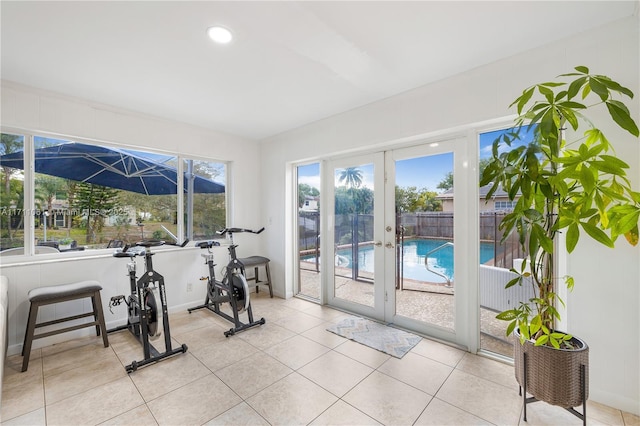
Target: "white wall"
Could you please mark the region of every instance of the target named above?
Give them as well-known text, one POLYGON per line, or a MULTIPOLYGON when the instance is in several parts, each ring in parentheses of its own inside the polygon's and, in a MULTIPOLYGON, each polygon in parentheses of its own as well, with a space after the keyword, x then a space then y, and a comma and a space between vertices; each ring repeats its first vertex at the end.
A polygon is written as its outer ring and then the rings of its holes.
MULTIPOLYGON (((388 147, 405 138, 432 134, 509 115, 508 105, 527 87, 570 71, 577 65, 588 65, 594 72, 610 75, 637 94, 631 105, 634 118, 639 116, 640 84, 638 16, 589 32, 440 81, 364 107, 331 117, 271 138, 263 142, 261 153, 263 159, 262 184, 264 221, 272 221, 271 232, 279 237, 265 240, 266 253, 272 260, 272 272, 279 291, 292 295, 294 266, 286 256, 291 235, 291 225, 282 213, 287 211, 286 191, 290 182, 290 163, 310 159, 320 159, 346 152, 388 147)), ((591 399, 640 415, 640 336, 638 332, 640 300, 640 247, 632 248, 622 241, 614 252, 585 240, 567 260, 568 273, 576 276, 576 289, 568 297, 567 330, 587 340, 591 349, 590 388, 591 399)), ((640 189, 640 145, 639 140, 617 131, 612 131, 610 137, 615 145, 618 156, 632 164, 630 173, 636 189, 640 189)))
MULTIPOLYGON (((115 258, 103 250, 104 254, 74 259, 61 259, 60 255, 39 255, 36 262, 8 265, 3 262, 1 273, 9 279, 9 320, 8 324, 9 354, 20 353, 25 332, 29 308, 28 293, 31 289, 48 285, 55 285, 87 280, 97 280, 102 286, 101 296, 103 304, 103 310, 108 329, 126 324, 127 309, 124 304, 112 308, 113 314, 108 308, 110 297, 130 294, 130 288, 127 269, 128 258, 115 258)), ((182 249, 158 249, 153 257, 154 268, 164 277, 167 297, 171 313, 203 303, 205 296, 205 284, 197 279, 207 272, 198 248, 191 247, 182 249), (193 283, 193 291, 187 292, 187 283, 193 283)), ((46 321, 65 316, 91 311, 91 303, 89 299, 42 307, 39 321, 46 321)), ((33 347, 37 348, 95 332, 89 327, 77 332, 62 334, 34 341, 33 347)), ((144 270, 144 259, 137 258, 138 277, 144 270)), ((224 251, 219 251, 220 259, 224 255, 224 251)))
MULTIPOLYGON (((71 138, 75 137, 126 145, 135 148, 145 148, 186 155, 201 156, 223 161, 231 161, 228 195, 232 218, 230 226, 253 228, 264 226, 260 214, 260 188, 258 184, 260 173, 259 149, 256 143, 241 138, 100 105, 2 81, 2 126, 18 129, 47 132, 71 138)), ((85 252, 74 258, 67 253, 56 256, 63 262, 52 262, 50 255, 40 255, 16 266, 11 264, 17 259, 3 258, 1 273, 10 278, 9 301, 9 354, 20 353, 28 312, 28 291, 33 288, 88 279, 97 279, 103 286, 102 296, 105 315, 109 328, 126 322, 126 309, 122 306, 115 308, 113 316, 106 307, 111 296, 130 293, 127 279, 126 260, 111 257, 111 249, 89 253, 85 252)), ((186 247, 159 252, 153 259, 157 271, 164 275, 170 312, 180 310, 203 303, 205 298, 205 285, 197 279, 208 273, 199 249, 186 247), (193 291, 187 292, 188 282, 193 283, 193 291)), ((258 236, 239 234, 233 235, 241 257, 260 253, 261 240, 271 237, 268 229, 258 236)), ((57 311, 52 307, 46 311, 49 318, 60 317, 64 312, 82 309, 82 302, 71 302, 57 311)), ((34 341, 34 348, 70 338, 69 333, 34 341)), ((228 254, 225 249, 219 248, 215 251, 217 263, 224 264, 228 254)), ((138 268, 143 268, 142 259, 138 259, 138 268)))

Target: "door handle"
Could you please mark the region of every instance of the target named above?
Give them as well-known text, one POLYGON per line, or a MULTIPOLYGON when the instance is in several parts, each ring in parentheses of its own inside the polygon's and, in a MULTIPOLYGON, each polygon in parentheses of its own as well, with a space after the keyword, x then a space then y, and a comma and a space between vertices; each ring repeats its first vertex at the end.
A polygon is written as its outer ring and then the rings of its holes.
POLYGON ((393 248, 394 246, 391 242, 387 242, 385 245, 386 248, 393 248))
POLYGON ((377 241, 376 243, 375 241, 375 246, 380 247, 382 246, 382 242, 381 241, 377 241))

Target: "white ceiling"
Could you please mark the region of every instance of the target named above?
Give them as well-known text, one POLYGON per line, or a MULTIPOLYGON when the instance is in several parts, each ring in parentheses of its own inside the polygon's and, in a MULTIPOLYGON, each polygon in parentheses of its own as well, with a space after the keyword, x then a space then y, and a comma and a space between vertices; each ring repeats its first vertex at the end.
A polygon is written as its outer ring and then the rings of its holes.
POLYGON ((426 84, 637 13, 638 1, 501 1, 497 2, 415 1, 249 2, 175 1, 105 2, 1 1, 1 75, 3 79, 96 102, 255 139, 261 139, 426 84), (228 45, 216 45, 207 38, 206 29, 216 23, 232 30, 236 38, 228 45))

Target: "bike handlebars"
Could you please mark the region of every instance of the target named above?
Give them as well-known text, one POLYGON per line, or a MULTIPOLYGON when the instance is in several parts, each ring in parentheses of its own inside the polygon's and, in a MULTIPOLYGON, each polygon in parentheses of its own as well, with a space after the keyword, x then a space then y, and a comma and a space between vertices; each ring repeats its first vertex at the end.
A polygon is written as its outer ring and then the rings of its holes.
POLYGON ((117 251, 113 253, 113 257, 127 257, 144 256, 146 253, 146 248, 147 248, 165 245, 170 245, 177 246, 183 248, 188 244, 189 240, 190 239, 186 239, 182 244, 172 243, 168 243, 163 240, 149 239, 136 242, 133 247, 128 244, 123 247, 121 251, 117 251))
POLYGON ((144 256, 146 252, 145 248, 141 246, 136 246, 132 247, 127 244, 121 249, 119 249, 113 253, 113 256, 118 258, 123 257, 129 257, 131 258, 137 256, 144 256))
POLYGON ((165 244, 165 240, 149 239, 144 239, 146 240, 139 241, 135 243, 136 246, 149 247, 153 247, 160 246, 165 244))
MULTIPOLYGON (((244 228, 225 228, 219 231, 216 231, 216 234, 223 236, 226 234, 232 235, 234 233, 242 233, 246 232, 248 233, 259 234, 265 230, 263 226, 261 229, 255 230, 244 228)), ((209 249, 216 246, 220 246, 220 242, 213 240, 208 240, 196 243, 195 242, 195 246, 203 249, 207 248, 209 249)))
POLYGON ((171 243, 167 242, 163 240, 151 239, 147 239, 140 241, 136 242, 136 246, 149 247, 153 247, 165 245, 170 245, 177 246, 182 248, 186 246, 188 244, 189 240, 190 239, 185 239, 182 244, 178 244, 177 242, 171 243))
POLYGON ((234 233, 248 232, 249 233, 259 234, 265 230, 264 226, 258 230, 254 230, 243 228, 225 228, 222 230, 217 232, 218 235, 224 235, 227 233, 231 234, 234 233))

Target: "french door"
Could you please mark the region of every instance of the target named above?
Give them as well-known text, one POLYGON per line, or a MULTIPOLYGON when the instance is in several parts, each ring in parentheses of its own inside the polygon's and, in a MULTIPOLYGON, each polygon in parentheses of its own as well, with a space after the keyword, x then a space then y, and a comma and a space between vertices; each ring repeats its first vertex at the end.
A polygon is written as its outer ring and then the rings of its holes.
POLYGON ((458 175, 466 173, 462 164, 464 156, 455 140, 451 140, 330 161, 325 170, 328 185, 326 238, 321 242, 325 275, 326 300, 330 305, 384 322, 394 324, 449 341, 461 343, 460 330, 468 328, 461 319, 465 314, 461 308, 465 287, 457 273, 463 264, 460 260, 466 244, 458 229, 465 229, 455 212, 465 207, 464 202, 453 202, 453 185, 458 175))
POLYGON ((385 298, 384 277, 385 251, 392 252, 393 238, 393 229, 385 231, 384 184, 384 152, 332 161, 329 165, 327 182, 329 182, 328 233, 326 240, 322 238, 321 246, 323 250, 323 264, 329 272, 326 276, 328 283, 328 303, 346 310, 380 320, 384 320, 385 298))

